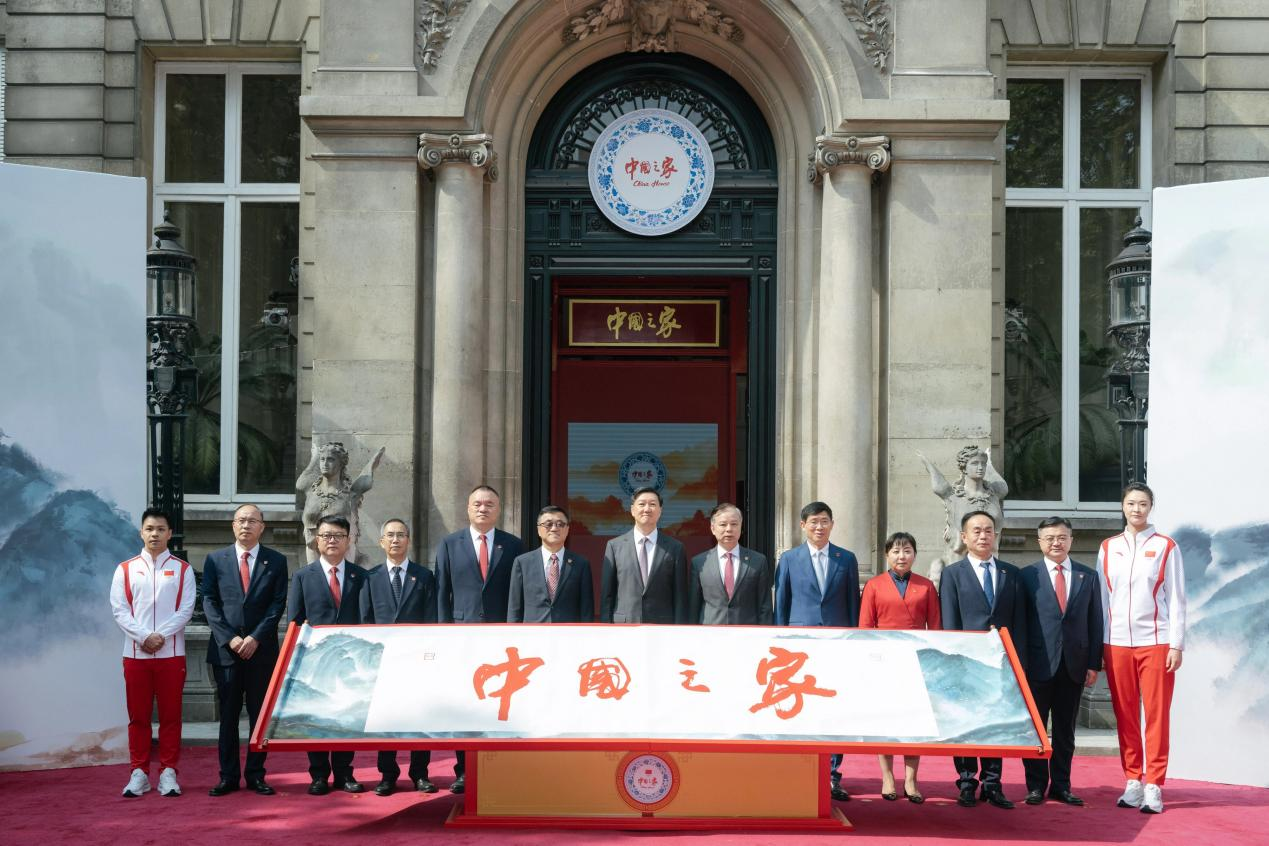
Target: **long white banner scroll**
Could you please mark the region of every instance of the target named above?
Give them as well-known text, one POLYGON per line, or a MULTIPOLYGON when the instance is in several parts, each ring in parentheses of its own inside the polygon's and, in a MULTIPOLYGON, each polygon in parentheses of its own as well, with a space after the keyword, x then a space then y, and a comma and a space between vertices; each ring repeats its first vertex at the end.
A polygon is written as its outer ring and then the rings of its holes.
POLYGON ((292 630, 255 741, 293 748, 392 746, 398 748, 452 746, 457 738, 463 747, 625 747, 641 739, 680 749, 732 742, 837 749, 845 744, 912 751, 914 746, 948 754, 971 747, 1032 758, 1046 753, 1048 747, 1012 654, 999 632, 985 633, 750 627, 573 625, 335 626, 292 630))

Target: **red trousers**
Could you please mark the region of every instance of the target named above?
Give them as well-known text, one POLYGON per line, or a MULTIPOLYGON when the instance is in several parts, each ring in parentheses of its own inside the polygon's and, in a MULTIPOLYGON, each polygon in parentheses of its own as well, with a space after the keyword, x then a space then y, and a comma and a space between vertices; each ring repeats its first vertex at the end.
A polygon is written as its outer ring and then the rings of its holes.
POLYGON ((160 768, 177 769, 180 751, 182 723, 182 693, 186 675, 186 660, 184 656, 156 659, 122 658, 127 710, 129 719, 128 738, 131 767, 149 773, 151 754, 151 718, 156 696, 158 703, 160 768))
POLYGON ((1158 646, 1126 647, 1106 645, 1104 651, 1106 676, 1117 724, 1121 762, 1126 778, 1130 780, 1142 780, 1144 766, 1145 783, 1162 787, 1165 783, 1169 752, 1170 710, 1176 674, 1165 671, 1165 666, 1169 645, 1163 644, 1158 646), (1143 749, 1141 719, 1143 704, 1145 717, 1145 740, 1143 749))

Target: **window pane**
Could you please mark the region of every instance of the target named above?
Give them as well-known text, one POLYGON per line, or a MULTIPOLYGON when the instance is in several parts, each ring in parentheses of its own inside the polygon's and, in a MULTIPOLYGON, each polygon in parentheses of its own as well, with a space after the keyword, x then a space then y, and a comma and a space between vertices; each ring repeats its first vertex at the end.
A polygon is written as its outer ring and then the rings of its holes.
POLYGON ((225 77, 221 75, 195 74, 172 74, 167 76, 165 155, 165 182, 223 182, 225 133, 225 77))
POLYGON ((299 179, 300 123, 299 113, 300 79, 294 75, 266 75, 244 74, 243 81, 241 181, 253 183, 297 183, 299 179))
POLYGON ((1123 235, 1132 228, 1139 209, 1134 208, 1084 208, 1080 210, 1080 271, 1079 466, 1079 499, 1086 502, 1117 502, 1120 494, 1120 446, 1117 414, 1107 407, 1107 370, 1120 354, 1119 348, 1107 334, 1109 292, 1106 266, 1123 248, 1123 235))
POLYGON ((1082 188, 1137 188, 1139 184, 1139 156, 1141 124, 1140 81, 1135 79, 1119 80, 1086 79, 1081 81, 1080 179, 1082 188))
POLYGON ((1062 314, 1062 208, 1009 208, 1006 214, 1005 393, 1004 475, 1014 500, 1061 500, 1061 405, 1062 383, 1061 338, 1062 314))
POLYGON ((1064 98, 1064 81, 1060 79, 1044 80, 1011 80, 1007 84, 1007 94, 1010 104, 1010 116, 1006 129, 1006 177, 1008 187, 1043 188, 1061 188, 1064 182, 1062 174, 1064 98))
POLYGON ((292 260, 298 256, 298 205, 294 203, 244 203, 242 207, 238 441, 238 491, 244 493, 291 493, 297 473, 295 465, 297 351, 295 318, 299 292, 291 273, 292 260))
POLYGON ((191 494, 219 494, 222 345, 223 242, 223 205, 219 203, 168 203, 173 221, 181 230, 181 243, 197 259, 195 289, 195 329, 192 346, 198 375, 196 398, 189 408, 186 429, 184 478, 185 492, 191 494))

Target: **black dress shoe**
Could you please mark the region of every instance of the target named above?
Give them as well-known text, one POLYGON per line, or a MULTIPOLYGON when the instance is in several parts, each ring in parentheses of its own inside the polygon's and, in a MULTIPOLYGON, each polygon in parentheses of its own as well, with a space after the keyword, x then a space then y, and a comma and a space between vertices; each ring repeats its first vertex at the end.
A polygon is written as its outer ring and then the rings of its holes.
POLYGON ((836 801, 850 801, 850 794, 843 788, 839 785, 832 785, 830 792, 831 798, 836 801))
POLYGON ((1053 790, 1049 792, 1049 797, 1062 803, 1074 806, 1082 806, 1085 804, 1083 799, 1074 795, 1068 790, 1053 790))
POLYGON ((988 803, 996 807, 1004 809, 1010 809, 1014 808, 1014 803, 1006 798, 1000 789, 988 791, 983 790, 981 798, 988 803))
POLYGON ((275 795, 276 791, 261 778, 260 780, 247 782, 247 789, 251 790, 260 795, 275 795))
POLYGON ((330 790, 328 782, 324 779, 313 780, 308 789, 308 794, 317 796, 329 794, 330 790))
POLYGON ((1028 792, 1024 800, 1027 805, 1040 805, 1044 803, 1045 799, 1043 791, 1038 789, 1028 791, 1028 792))
POLYGON ((464 776, 458 776, 451 785, 450 792, 456 794, 462 794, 465 790, 465 781, 464 776))
POLYGON ((350 778, 336 785, 336 786, 345 792, 355 794, 360 793, 364 791, 364 786, 352 778, 350 778))
POLYGON ((434 793, 438 792, 438 788, 426 778, 420 778, 414 781, 415 788, 418 792, 427 793, 434 793))
POLYGON ((975 790, 971 786, 960 790, 959 796, 957 800, 958 804, 964 807, 973 807, 976 805, 975 790))
POLYGON ((374 789, 374 793, 379 796, 388 796, 395 792, 396 786, 395 780, 382 779, 374 789))
POLYGON ((208 795, 214 797, 223 796, 239 790, 239 785, 236 781, 232 782, 225 780, 221 780, 208 791, 208 795))

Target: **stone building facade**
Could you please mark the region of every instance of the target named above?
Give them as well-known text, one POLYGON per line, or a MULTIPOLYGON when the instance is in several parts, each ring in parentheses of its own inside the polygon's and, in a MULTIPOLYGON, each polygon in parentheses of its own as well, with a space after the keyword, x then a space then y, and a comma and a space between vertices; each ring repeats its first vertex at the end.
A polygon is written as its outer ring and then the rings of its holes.
POLYGON ((673 349, 648 357, 580 355, 575 382, 560 303, 592 289, 609 298, 707 296, 730 305, 731 380, 718 395, 716 498, 743 502, 751 544, 771 554, 799 543, 798 510, 813 498, 829 501, 839 516, 834 537, 879 571, 881 539, 898 528, 917 535, 924 560, 942 544, 943 516, 918 452, 952 475, 962 445, 986 446, 1012 488, 1003 556, 1030 561, 1037 517, 1058 512, 1074 519, 1081 551, 1120 526, 1108 475, 1117 461, 1113 419, 1099 382, 1114 354, 1100 326, 1105 263, 1156 187, 1269 174, 1269 6, 1256 0, 630 0, 10 0, 0 3, 0 41, 6 57, 5 161, 148 177, 154 189, 153 214, 175 207, 201 264, 212 364, 223 387, 203 422, 220 444, 189 507, 193 550, 219 545, 234 502, 261 500, 294 563, 303 559, 291 484, 315 439, 345 443, 354 473, 380 445, 388 448, 362 515, 371 524, 398 514, 413 519, 418 560, 464 521, 465 496, 480 481, 503 492, 503 527, 527 534, 542 503, 574 495, 565 443, 573 423, 681 424, 694 388, 657 386, 702 357, 673 349), (714 134, 721 186, 696 227, 656 239, 622 234, 603 223, 561 145, 587 135, 586 107, 601 100, 620 112, 645 95, 735 129, 714 134), (597 414, 575 395, 616 382, 640 416, 607 399, 597 414), (290 335, 260 339, 257 315, 282 308, 290 335), (198 155, 224 152, 225 171, 200 177, 198 155), (288 252, 299 258, 292 288, 285 283, 288 252))

